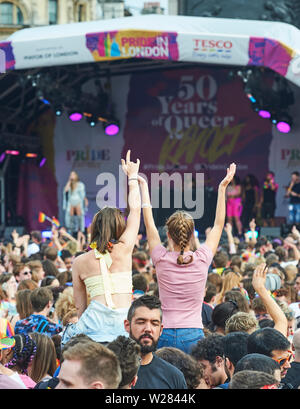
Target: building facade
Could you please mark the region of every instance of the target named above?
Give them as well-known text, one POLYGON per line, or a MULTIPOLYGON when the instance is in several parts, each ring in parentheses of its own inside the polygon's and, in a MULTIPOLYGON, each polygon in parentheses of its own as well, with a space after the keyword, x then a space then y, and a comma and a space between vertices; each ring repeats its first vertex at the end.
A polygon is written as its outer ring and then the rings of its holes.
POLYGON ((120 1, 116 2, 110 1, 108 2, 100 0, 0 0, 0 40, 4 40, 14 32, 23 28, 29 27, 42 26, 52 24, 64 24, 78 22, 95 20, 103 18, 103 11, 102 13, 103 3, 105 11, 104 18, 108 18, 119 17, 122 12, 124 13, 124 4, 120 1), (119 13, 114 13, 114 5, 119 13))

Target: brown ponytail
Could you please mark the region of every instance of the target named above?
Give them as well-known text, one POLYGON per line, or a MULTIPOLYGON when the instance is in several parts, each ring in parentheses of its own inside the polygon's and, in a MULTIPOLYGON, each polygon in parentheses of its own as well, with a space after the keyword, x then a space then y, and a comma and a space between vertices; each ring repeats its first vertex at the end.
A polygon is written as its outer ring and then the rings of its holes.
POLYGON ((181 211, 177 211, 168 219, 166 224, 170 235, 172 239, 180 248, 180 254, 177 259, 177 264, 181 265, 184 264, 188 264, 193 261, 193 257, 191 254, 188 259, 183 258, 184 250, 188 244, 191 238, 194 231, 194 221, 188 213, 181 211))
POLYGON ((94 215, 91 227, 91 242, 96 242, 97 250, 101 253, 107 251, 111 252, 113 248, 113 244, 118 242, 119 239, 125 230, 126 226, 125 224, 125 220, 120 210, 116 208, 105 207, 94 215))

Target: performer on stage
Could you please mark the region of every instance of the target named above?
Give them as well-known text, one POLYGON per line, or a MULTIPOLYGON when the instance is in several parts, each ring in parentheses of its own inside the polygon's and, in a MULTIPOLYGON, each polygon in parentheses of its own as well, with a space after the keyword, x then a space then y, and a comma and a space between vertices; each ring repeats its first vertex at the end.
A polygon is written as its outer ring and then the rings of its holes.
POLYGON ((241 188, 240 179, 235 175, 231 182, 228 186, 226 193, 227 198, 226 209, 227 220, 232 226, 234 221, 238 231, 238 235, 241 236, 242 234, 242 224, 240 219, 242 211, 242 192, 241 188))
POLYGON ((291 175, 291 180, 289 185, 287 189, 286 196, 289 197, 289 219, 288 217, 289 224, 300 223, 300 175, 298 171, 294 171, 291 175))
POLYGON ((84 216, 88 205, 88 201, 86 197, 85 186, 83 182, 79 181, 78 175, 75 171, 71 171, 68 181, 64 189, 63 198, 63 210, 65 210, 65 223, 67 230, 73 233, 77 233, 79 229, 80 231, 84 232, 85 226, 85 220, 84 216))
POLYGON ((273 171, 269 171, 266 175, 263 185, 263 189, 260 201, 261 211, 261 216, 263 220, 263 226, 265 227, 269 225, 274 227, 274 218, 276 206, 276 193, 278 189, 278 185, 275 181, 275 175, 273 171))
POLYGON ((259 192, 258 188, 259 184, 256 178, 253 174, 248 174, 245 178, 242 183, 242 199, 243 209, 241 218, 244 229, 248 229, 250 221, 254 218, 256 218, 256 214, 259 201, 259 192))

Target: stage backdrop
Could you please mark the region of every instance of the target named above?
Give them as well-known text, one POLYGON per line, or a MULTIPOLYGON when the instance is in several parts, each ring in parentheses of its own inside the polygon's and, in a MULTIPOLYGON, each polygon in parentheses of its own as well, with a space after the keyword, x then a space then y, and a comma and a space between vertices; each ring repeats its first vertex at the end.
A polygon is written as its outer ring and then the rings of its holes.
MULTIPOLYGON (((127 149, 131 149, 133 159, 139 158, 141 162, 140 171, 149 177, 154 172, 175 172, 196 174, 198 171, 204 173, 206 186, 217 187, 231 161, 237 163, 237 175, 242 179, 249 173, 255 174, 261 184, 268 169, 274 171, 280 187, 277 196, 277 216, 287 216, 287 203, 284 197, 284 186, 288 184, 291 172, 300 168, 299 135, 299 121, 296 117, 291 134, 280 134, 268 119, 263 119, 251 108, 249 99, 245 95, 240 78, 233 79, 229 77, 229 69, 202 67, 197 68, 147 72, 112 78, 112 91, 116 115, 121 121, 121 130, 118 136, 107 137, 100 123, 93 129, 84 121, 76 123, 69 120, 66 115, 57 118, 54 130, 54 165, 57 184, 58 218, 64 223, 62 204, 63 189, 71 170, 78 172, 80 179, 85 183, 89 205, 86 217, 86 226, 90 223, 94 213, 98 210, 102 191, 111 205, 117 198, 117 205, 123 207, 124 187, 119 177, 120 158, 125 156, 127 149), (105 182, 99 175, 104 172, 110 173, 116 176, 116 185, 110 182, 102 189, 105 182), (120 193, 115 197, 116 188, 120 193)), ((298 87, 292 86, 295 92, 296 101, 294 112, 300 99, 298 87)), ((86 84, 85 91, 93 92, 94 88, 92 82, 86 84)))

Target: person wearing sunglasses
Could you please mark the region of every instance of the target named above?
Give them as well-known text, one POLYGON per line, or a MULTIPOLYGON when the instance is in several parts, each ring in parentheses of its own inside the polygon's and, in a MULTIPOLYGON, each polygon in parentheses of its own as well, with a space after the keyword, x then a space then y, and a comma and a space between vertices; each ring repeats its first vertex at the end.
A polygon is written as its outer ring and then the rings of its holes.
POLYGON ((288 339, 280 332, 274 328, 266 327, 257 330, 251 334, 248 339, 248 346, 247 344, 248 353, 257 353, 269 356, 271 358, 277 362, 280 366, 281 374, 281 378, 283 379, 287 373, 287 370, 291 367, 290 363, 293 359, 293 355, 291 351, 291 345, 288 339))
POLYGON ((18 284, 23 280, 32 278, 32 274, 30 268, 26 264, 22 263, 18 263, 14 268, 13 270, 13 274, 18 284))

